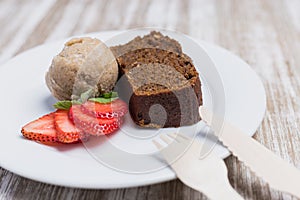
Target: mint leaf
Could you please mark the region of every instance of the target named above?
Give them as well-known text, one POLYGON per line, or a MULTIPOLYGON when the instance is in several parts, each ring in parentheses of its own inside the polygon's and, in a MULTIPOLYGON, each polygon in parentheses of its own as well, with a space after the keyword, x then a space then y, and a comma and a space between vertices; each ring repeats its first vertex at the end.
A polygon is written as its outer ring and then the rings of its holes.
POLYGON ((66 100, 64 101, 60 101, 54 104, 53 107, 57 109, 68 110, 69 110, 72 105, 72 101, 66 100))
POLYGON ((80 101, 72 100, 74 101, 65 100, 63 101, 59 101, 54 104, 53 107, 57 109, 68 110, 70 109, 73 104, 81 104, 81 103, 80 101))
POLYGON ((118 97, 118 93, 116 92, 111 92, 111 98, 113 98, 118 97))
POLYGON ((113 98, 118 97, 118 93, 116 92, 108 92, 110 93, 105 93, 102 95, 101 96, 101 97, 106 98, 113 98))
POLYGON ((117 99, 118 99, 118 97, 108 98, 99 97, 97 98, 90 98, 89 101, 91 101, 99 103, 109 103, 117 99))
POLYGON ((110 98, 111 96, 111 92, 109 93, 105 93, 101 96, 104 98, 110 98))
POLYGON ((90 97, 93 93, 93 89, 89 89, 89 90, 81 94, 79 100, 74 100, 70 101, 70 100, 59 101, 52 106, 57 109, 69 110, 73 104, 81 104, 87 101, 88 100, 95 102, 102 103, 109 103, 119 98, 117 92, 113 92, 105 93, 99 97, 95 98, 90 98, 90 97))

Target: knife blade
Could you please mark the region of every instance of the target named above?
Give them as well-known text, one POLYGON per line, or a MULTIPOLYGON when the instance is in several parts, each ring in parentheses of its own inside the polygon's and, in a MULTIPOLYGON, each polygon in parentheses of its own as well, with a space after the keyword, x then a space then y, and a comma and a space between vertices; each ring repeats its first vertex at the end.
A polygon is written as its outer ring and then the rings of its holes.
POLYGON ((266 181, 272 188, 285 192, 289 193, 299 198, 300 198, 300 170, 286 161, 285 161, 270 150, 265 147, 257 141, 248 135, 244 133, 237 127, 227 121, 223 118, 218 116, 208 109, 202 106, 200 108, 200 114, 202 118, 214 131, 214 133, 218 138, 232 153, 236 157, 247 166, 260 177, 266 181), (214 130, 220 130, 217 132, 214 130))

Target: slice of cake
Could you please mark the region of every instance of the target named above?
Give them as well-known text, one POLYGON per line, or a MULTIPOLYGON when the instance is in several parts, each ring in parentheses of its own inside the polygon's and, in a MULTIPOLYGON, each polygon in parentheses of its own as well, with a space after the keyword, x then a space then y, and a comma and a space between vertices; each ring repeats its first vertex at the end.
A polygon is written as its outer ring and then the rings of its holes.
POLYGON ((152 31, 151 33, 142 37, 139 36, 130 41, 126 44, 124 45, 120 45, 112 47, 111 48, 116 57, 120 57, 126 53, 139 49, 150 48, 156 48, 171 51, 180 54, 182 53, 182 49, 180 44, 175 40, 161 34, 160 32, 152 31))
POLYGON ((117 59, 121 76, 122 86, 119 90, 120 94, 125 91, 129 96, 129 111, 134 122, 140 126, 156 128, 163 127, 176 127, 194 124, 200 120, 198 108, 202 103, 201 85, 198 74, 189 57, 182 52, 180 44, 174 40, 157 32, 153 32, 143 37, 138 37, 126 44, 111 48, 117 59))

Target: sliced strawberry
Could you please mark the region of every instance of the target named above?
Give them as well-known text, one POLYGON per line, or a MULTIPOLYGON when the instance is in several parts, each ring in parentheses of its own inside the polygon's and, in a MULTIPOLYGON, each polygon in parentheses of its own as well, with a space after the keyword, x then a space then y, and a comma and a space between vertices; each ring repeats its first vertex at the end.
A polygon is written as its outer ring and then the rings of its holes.
POLYGON ((57 133, 57 137, 60 142, 65 143, 72 143, 80 141, 81 134, 79 129, 75 127, 75 126, 71 120, 69 119, 68 112, 67 110, 57 110, 54 114, 54 118, 55 126, 57 133))
POLYGON ((68 116, 70 120, 74 123, 73 114, 73 106, 71 106, 68 112, 68 116))
POLYGON ((56 142, 58 141, 55 127, 54 120, 54 113, 50 113, 50 114, 45 115, 36 120, 33 121, 27 124, 23 127, 22 128, 21 133, 22 131, 23 136, 31 140, 38 141, 43 143, 56 142))
POLYGON ((127 104, 123 101, 119 99, 117 99, 109 103, 100 103, 89 101, 83 104, 81 108, 82 108, 83 112, 89 114, 98 118, 104 119, 108 119, 119 118, 125 115, 128 111, 127 104))
POLYGON ((79 128, 82 132, 83 131, 88 134, 95 135, 103 135, 111 133, 117 130, 120 126, 122 122, 121 118, 103 119, 92 116, 83 112, 80 105, 73 105, 72 108, 71 112, 69 113, 74 122, 75 126, 79 128))

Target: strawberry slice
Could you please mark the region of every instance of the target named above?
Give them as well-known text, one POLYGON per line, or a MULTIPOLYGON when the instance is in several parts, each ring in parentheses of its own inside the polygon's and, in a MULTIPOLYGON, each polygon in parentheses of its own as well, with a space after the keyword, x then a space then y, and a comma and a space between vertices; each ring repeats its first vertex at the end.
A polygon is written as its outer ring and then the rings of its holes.
POLYGON ((102 135, 109 134, 117 130, 120 126, 123 120, 120 118, 115 118, 107 119, 97 118, 83 112, 80 105, 73 105, 71 111, 69 114, 73 120, 76 127, 82 131, 91 135, 98 135, 96 136, 102 135))
POLYGON ((23 126, 21 131, 24 137, 29 139, 31 140, 38 141, 44 143, 51 143, 56 142, 58 141, 54 122, 54 113, 50 113, 50 114, 45 115, 36 120, 33 121, 23 126))
POLYGON ((88 101, 81 106, 83 112, 98 118, 105 119, 121 118, 123 116, 128 112, 127 104, 123 101, 119 99, 117 99, 109 103, 101 103, 90 101, 88 101))
POLYGON ((68 112, 68 116, 69 118, 72 122, 74 125, 73 112, 73 107, 74 107, 76 106, 71 106, 68 112))
POLYGON ((58 141, 62 142, 63 143, 72 143, 80 141, 81 134, 79 129, 75 127, 75 126, 71 120, 69 119, 68 112, 67 110, 58 110, 54 113, 54 117, 55 129, 56 127, 58 141))

